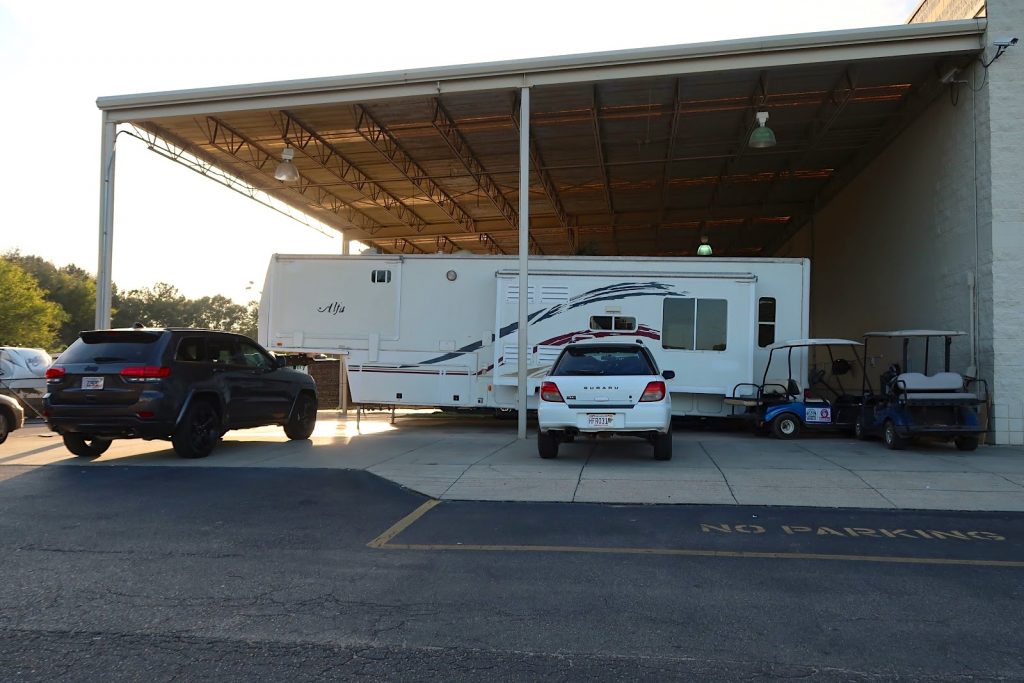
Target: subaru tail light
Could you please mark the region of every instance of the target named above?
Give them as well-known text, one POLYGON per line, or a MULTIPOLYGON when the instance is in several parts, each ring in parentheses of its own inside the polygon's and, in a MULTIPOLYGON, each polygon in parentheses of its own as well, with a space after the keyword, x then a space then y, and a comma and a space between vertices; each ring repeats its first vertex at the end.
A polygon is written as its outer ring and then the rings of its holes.
POLYGON ((649 402, 660 401, 664 399, 666 395, 666 384, 662 381, 652 381, 649 382, 640 399, 641 402, 649 402))
POLYGON ((550 381, 544 381, 541 385, 540 396, 542 400, 552 402, 565 402, 556 384, 550 381))
POLYGON ((46 370, 45 374, 45 378, 49 381, 58 382, 65 376, 66 372, 63 367, 51 367, 46 370))

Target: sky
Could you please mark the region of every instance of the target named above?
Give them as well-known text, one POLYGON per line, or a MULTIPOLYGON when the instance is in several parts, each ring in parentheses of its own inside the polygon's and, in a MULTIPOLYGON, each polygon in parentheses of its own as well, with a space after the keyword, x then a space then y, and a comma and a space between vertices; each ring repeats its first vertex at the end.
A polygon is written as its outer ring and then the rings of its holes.
MULTIPOLYGON (((15 249, 62 265, 73 264, 95 274, 98 258, 100 115, 94 101, 103 96, 373 72, 904 23, 920 0, 677 0, 666 2, 545 1, 523 0, 509 3, 455 1, 432 3, 392 0, 385 5, 344 2, 181 0, 171 3, 107 1, 0 0, 0 129, 8 131, 0 171, 3 205, 0 221, 0 253, 15 249)), ((122 290, 169 282, 188 297, 222 294, 242 303, 258 297, 272 253, 341 253, 341 240, 296 222, 156 154, 131 137, 120 134, 117 145, 113 279, 122 290)))

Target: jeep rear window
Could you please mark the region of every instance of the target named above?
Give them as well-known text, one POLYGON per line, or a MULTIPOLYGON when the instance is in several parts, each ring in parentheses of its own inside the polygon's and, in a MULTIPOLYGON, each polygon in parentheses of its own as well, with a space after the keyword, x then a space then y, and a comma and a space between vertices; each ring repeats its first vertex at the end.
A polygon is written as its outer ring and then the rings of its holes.
POLYGON ((616 375, 656 375, 653 365, 643 349, 618 346, 591 346, 587 347, 566 348, 550 374, 555 375, 582 375, 593 376, 616 375))
POLYGON ((155 362, 160 352, 162 345, 156 343, 164 336, 158 332, 128 331, 104 331, 85 332, 65 351, 59 356, 59 365, 81 363, 124 362, 155 362))

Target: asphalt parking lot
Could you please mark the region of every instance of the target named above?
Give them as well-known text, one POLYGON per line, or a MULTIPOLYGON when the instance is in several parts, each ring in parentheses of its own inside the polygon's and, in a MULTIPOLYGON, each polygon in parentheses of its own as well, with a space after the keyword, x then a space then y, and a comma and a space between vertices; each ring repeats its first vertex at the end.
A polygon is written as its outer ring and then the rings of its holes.
POLYGON ((453 680, 567 678, 662 680, 670 676, 722 680, 802 677, 817 681, 1024 676, 1024 657, 1019 648, 1024 516, 1014 513, 921 512, 746 506, 655 506, 434 501, 364 472, 292 468, 9 466, 0 469, 0 660, 7 680, 120 680, 189 678, 305 680, 362 676, 403 680, 453 680))
POLYGON ((230 432, 210 457, 200 460, 178 459, 166 442, 117 441, 103 457, 87 462, 68 454, 57 437, 38 424, 14 433, 0 448, 0 465, 112 466, 316 468, 365 470, 427 496, 444 500, 473 500, 639 504, 706 504, 954 510, 1024 511, 1024 448, 983 446, 973 453, 961 453, 948 444, 916 444, 904 451, 888 451, 879 442, 835 436, 784 441, 743 432, 681 427, 676 429, 673 461, 655 462, 646 441, 623 438, 563 444, 557 460, 540 460, 534 439, 516 440, 514 424, 486 418, 426 413, 408 413, 391 424, 387 415, 376 414, 357 423, 352 413, 347 421, 333 411, 322 411, 311 441, 289 442, 278 427, 230 432))

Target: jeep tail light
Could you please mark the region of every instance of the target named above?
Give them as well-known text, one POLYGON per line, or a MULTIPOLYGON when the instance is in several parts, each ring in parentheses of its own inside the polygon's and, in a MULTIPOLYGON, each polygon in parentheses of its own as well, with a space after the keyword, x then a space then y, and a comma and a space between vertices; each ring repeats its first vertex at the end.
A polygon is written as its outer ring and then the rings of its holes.
POLYGON ((660 401, 664 399, 666 395, 666 384, 662 381, 652 381, 649 382, 640 399, 641 402, 649 402, 660 401))
POLYGON ((57 381, 64 377, 66 373, 65 369, 62 367, 51 367, 46 370, 45 375, 46 380, 52 380, 57 381))
POLYGON ((162 366, 132 366, 121 369, 120 375, 126 382, 152 382, 157 381, 162 378, 168 377, 171 373, 170 367, 162 366))
POLYGON ((544 381, 541 385, 540 396, 542 400, 552 402, 565 402, 556 384, 550 381, 544 381))

